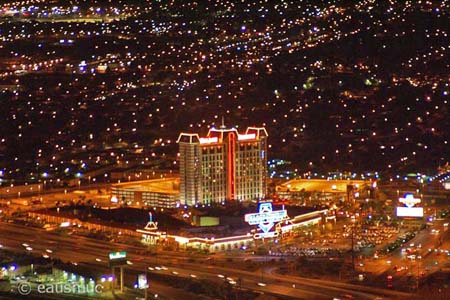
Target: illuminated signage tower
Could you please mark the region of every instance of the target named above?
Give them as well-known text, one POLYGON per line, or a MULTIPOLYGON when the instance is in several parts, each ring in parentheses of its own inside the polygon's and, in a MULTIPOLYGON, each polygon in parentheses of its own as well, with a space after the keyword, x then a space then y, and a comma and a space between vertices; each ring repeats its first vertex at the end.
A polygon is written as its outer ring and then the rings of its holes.
POLYGON ((422 218, 423 216, 423 207, 417 207, 418 204, 421 203, 421 199, 418 198, 414 198, 414 195, 410 193, 406 193, 403 197, 399 198, 399 202, 404 204, 406 206, 400 206, 396 208, 396 213, 397 217, 418 217, 422 218))
POLYGON ((264 199, 266 192, 267 168, 267 131, 261 127, 248 127, 244 134, 240 134, 235 128, 227 128, 223 125, 218 129, 214 128, 210 129, 206 137, 201 137, 197 134, 181 133, 178 139, 180 155, 180 204, 189 206, 200 204, 220 203, 226 200, 235 200, 242 201, 264 199))

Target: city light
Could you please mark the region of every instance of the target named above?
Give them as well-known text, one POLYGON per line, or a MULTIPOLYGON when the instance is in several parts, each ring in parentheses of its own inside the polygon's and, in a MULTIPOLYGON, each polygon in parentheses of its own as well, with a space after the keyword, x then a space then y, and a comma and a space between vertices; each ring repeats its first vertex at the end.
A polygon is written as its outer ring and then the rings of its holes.
POLYGON ((91 1, 4 0, 0 6, 0 102, 0 276, 4 298, 106 298, 117 295, 125 299, 252 299, 256 298, 347 299, 449 299, 450 236, 449 77, 449 1, 335 0, 227 1, 151 0, 91 1))

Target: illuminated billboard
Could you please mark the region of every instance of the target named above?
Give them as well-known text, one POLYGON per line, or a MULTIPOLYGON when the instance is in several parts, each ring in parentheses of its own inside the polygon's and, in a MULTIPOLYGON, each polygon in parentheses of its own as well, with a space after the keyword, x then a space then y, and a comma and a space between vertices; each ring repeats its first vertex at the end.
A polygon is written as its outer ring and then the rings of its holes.
POLYGON ((415 207, 415 205, 419 204, 422 200, 418 198, 414 198, 414 194, 408 193, 403 196, 403 197, 399 198, 399 202, 404 204, 406 206, 400 206, 396 208, 396 216, 399 217, 423 217, 423 207, 415 207))
POLYGON ((397 207, 396 209, 396 213, 397 217, 423 217, 423 207, 397 207))
POLYGON ((281 221, 287 217, 287 210, 280 210, 274 211, 272 207, 272 203, 268 202, 259 204, 259 209, 258 213, 252 213, 244 215, 245 222, 251 225, 257 225, 262 232, 255 235, 255 238, 264 238, 275 237, 274 233, 269 232, 276 223, 281 221))
POLYGON ((127 263, 127 258, 126 260, 127 254, 125 251, 116 251, 118 252, 113 252, 109 253, 109 263, 110 267, 121 266, 126 265, 127 263))
POLYGON ((113 252, 109 253, 109 259, 111 260, 118 259, 122 259, 126 258, 126 253, 125 251, 122 251, 118 252, 113 252))

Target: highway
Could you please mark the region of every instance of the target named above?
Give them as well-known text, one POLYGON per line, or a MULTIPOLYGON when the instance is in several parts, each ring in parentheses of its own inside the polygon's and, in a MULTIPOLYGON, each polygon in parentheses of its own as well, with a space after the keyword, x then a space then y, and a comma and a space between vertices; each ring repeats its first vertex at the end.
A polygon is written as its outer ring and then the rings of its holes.
MULTIPOLYGON (((237 269, 233 267, 220 267, 208 264, 206 258, 204 263, 189 262, 187 253, 161 253, 156 256, 149 256, 142 252, 145 248, 93 239, 74 235, 66 236, 53 232, 48 232, 42 229, 6 223, 0 223, 0 243, 6 249, 23 253, 27 251, 22 244, 27 243, 33 248, 31 252, 37 256, 45 254, 48 248, 52 251, 51 256, 65 261, 87 266, 91 269, 109 274, 108 255, 111 251, 127 251, 128 258, 131 264, 127 266, 127 272, 137 273, 145 270, 149 272, 150 281, 152 272, 161 272, 171 276, 190 277, 194 280, 206 279, 219 284, 224 281, 219 275, 232 278, 235 282, 240 278, 242 282, 241 288, 271 294, 288 299, 316 300, 339 298, 345 295, 350 295, 356 299, 411 299, 411 295, 406 293, 337 282, 299 277, 285 276, 274 274, 264 274, 237 269), (158 270, 154 267, 163 265, 167 268, 158 270), (154 270, 149 270, 150 266, 154 270)), ((176 293, 171 295, 170 299, 183 299, 187 297, 177 297, 176 293)), ((131 281, 126 283, 131 285, 131 281)))

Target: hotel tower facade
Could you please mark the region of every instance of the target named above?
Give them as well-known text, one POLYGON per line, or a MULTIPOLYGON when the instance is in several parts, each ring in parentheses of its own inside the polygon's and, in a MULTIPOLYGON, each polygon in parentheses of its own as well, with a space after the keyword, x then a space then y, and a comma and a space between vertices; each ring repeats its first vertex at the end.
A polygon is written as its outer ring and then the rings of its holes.
POLYGON ((189 206, 206 205, 213 203, 222 203, 227 200, 247 201, 263 199, 266 195, 267 183, 267 131, 262 127, 248 127, 244 134, 240 134, 236 128, 228 128, 222 126, 218 129, 214 128, 210 129, 206 137, 201 137, 196 133, 181 133, 177 141, 179 145, 180 181, 180 204, 189 206))

